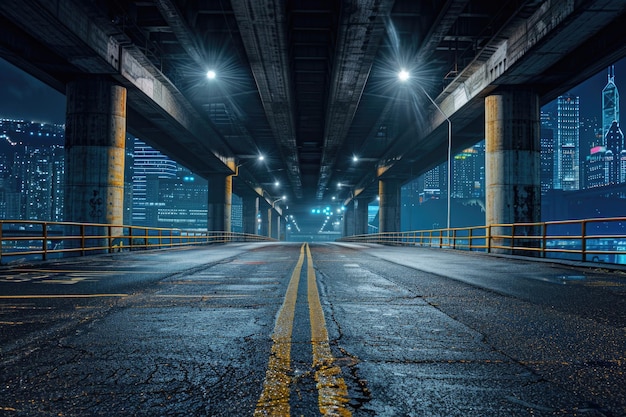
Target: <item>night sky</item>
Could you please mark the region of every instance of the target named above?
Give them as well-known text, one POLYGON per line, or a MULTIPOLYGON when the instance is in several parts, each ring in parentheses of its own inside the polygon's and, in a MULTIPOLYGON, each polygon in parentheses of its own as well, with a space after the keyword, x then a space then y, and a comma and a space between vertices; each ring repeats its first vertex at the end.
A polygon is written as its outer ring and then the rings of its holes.
POLYGON ((0 118, 10 118, 30 121, 61 124, 65 124, 65 96, 0 58, 0 118))
MULTIPOLYGON (((0 58, 0 118, 13 118, 39 122, 56 123, 65 123, 65 96, 61 94, 0 58)), ((601 92, 607 82, 607 70, 605 69, 569 92, 580 97, 581 117, 601 117, 601 92)), ((626 98, 626 58, 615 64, 615 84, 626 98)))

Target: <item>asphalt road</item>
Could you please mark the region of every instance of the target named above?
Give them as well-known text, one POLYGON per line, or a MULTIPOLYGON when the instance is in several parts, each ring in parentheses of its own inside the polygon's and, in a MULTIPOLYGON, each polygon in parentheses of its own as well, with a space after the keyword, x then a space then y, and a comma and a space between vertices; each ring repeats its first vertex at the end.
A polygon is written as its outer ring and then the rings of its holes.
POLYGON ((256 243, 101 256, 0 268, 0 416, 322 416, 626 416, 626 276, 621 272, 423 248, 389 248, 375 245, 256 243))

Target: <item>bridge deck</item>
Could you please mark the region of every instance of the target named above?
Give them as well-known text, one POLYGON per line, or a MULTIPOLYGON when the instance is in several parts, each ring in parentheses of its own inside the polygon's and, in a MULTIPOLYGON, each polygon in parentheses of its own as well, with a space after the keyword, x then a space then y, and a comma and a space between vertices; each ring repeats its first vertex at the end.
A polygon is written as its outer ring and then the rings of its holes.
POLYGON ((622 272, 424 248, 392 248, 374 245, 258 243, 99 256, 3 268, 0 272, 0 416, 203 415, 217 416, 252 415, 458 416, 561 415, 609 416, 626 415, 626 279, 622 272))

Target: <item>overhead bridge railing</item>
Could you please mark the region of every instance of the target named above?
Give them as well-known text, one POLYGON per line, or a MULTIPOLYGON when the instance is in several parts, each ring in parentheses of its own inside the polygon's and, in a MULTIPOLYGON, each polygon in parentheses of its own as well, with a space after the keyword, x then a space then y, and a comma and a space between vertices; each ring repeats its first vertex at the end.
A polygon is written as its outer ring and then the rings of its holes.
POLYGON ((93 223, 53 222, 19 220, 0 220, 0 261, 20 259, 44 260, 66 256, 81 256, 92 254, 180 247, 185 246, 235 242, 272 241, 276 239, 258 235, 220 231, 218 232, 121 225, 109 225, 93 223))
POLYGON ((359 242, 392 245, 431 247, 494 253, 504 253, 536 257, 618 264, 626 264, 626 217, 616 217, 531 223, 499 224, 472 227, 368 234, 345 237, 339 240, 346 242, 359 242))

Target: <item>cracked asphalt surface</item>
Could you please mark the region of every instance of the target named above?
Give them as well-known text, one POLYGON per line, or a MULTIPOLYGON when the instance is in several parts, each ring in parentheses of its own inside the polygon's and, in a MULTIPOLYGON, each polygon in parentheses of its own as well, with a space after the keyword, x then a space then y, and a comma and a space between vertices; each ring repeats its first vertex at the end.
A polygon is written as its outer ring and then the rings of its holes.
MULTIPOLYGON (((310 244, 312 260, 333 362, 348 392, 345 406, 320 411, 319 365, 313 366, 312 316, 307 293, 306 267, 301 270, 293 314, 286 384, 290 415, 422 416, 626 416, 626 275, 618 271, 423 248, 393 248, 374 245, 340 244, 310 244)), ((271 367, 273 332, 302 249, 299 243, 254 243, 100 256, 0 268, 0 416, 236 416, 273 415, 258 404, 271 367)))

